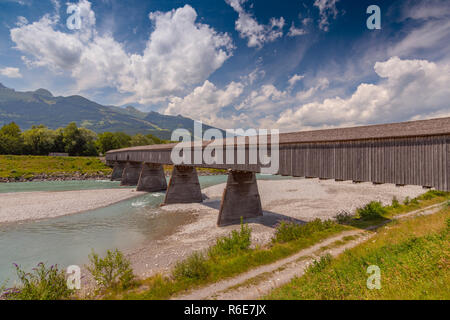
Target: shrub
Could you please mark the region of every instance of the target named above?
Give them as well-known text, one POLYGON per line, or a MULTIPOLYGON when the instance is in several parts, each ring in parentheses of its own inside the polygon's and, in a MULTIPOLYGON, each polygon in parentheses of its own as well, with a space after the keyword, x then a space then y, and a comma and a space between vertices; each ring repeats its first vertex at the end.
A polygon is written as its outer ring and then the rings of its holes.
POLYGON ((383 206, 381 202, 377 201, 372 201, 363 207, 356 210, 358 216, 362 219, 373 219, 382 217, 386 212, 386 210, 383 206))
POLYGON ((403 202, 404 205, 409 205, 410 203, 410 198, 407 196, 403 202))
POLYGON ((313 233, 323 231, 331 228, 337 224, 334 221, 330 220, 323 221, 319 219, 316 219, 312 221, 301 225, 291 221, 282 221, 276 229, 274 237, 272 240, 274 242, 283 243, 302 238, 307 237, 313 233))
POLYGON ((231 254, 235 254, 238 252, 249 249, 251 242, 251 229, 245 223, 245 226, 241 218, 241 226, 240 231, 233 230, 230 235, 218 238, 215 245, 211 247, 208 251, 208 255, 213 258, 213 257, 226 256, 231 254))
POLYGON ((67 299, 73 294, 73 290, 69 289, 66 282, 65 273, 63 270, 59 270, 57 265, 53 265, 49 268, 46 267, 44 263, 40 263, 29 273, 25 272, 17 265, 15 265, 16 271, 21 285, 6 290, 2 295, 4 299, 19 300, 56 300, 67 299))
POLYGON ((448 193, 446 192, 441 191, 437 190, 430 190, 425 193, 419 196, 418 199, 421 200, 430 200, 436 197, 444 197, 448 195, 448 193))
POLYGON ((342 224, 350 224, 354 216, 350 213, 348 211, 342 210, 334 217, 337 223, 342 224))
POLYGON ((392 208, 399 208, 400 206, 400 204, 396 196, 394 196, 392 200, 392 205, 391 203, 392 208))
POLYGON ((314 273, 318 273, 325 269, 331 262, 332 261, 332 257, 328 252, 327 254, 323 256, 318 260, 314 260, 312 264, 309 268, 308 271, 314 273))
POLYGON ((127 289, 135 284, 135 277, 132 270, 130 261, 124 257, 124 255, 117 249, 114 251, 107 250, 105 258, 101 258, 93 251, 89 256, 90 264, 87 268, 94 278, 101 289, 127 289))
POLYGON ((202 280, 207 279, 210 273, 210 270, 207 264, 207 261, 203 253, 198 252, 194 252, 191 256, 187 258, 187 259, 177 263, 174 268, 172 275, 177 280, 202 280))

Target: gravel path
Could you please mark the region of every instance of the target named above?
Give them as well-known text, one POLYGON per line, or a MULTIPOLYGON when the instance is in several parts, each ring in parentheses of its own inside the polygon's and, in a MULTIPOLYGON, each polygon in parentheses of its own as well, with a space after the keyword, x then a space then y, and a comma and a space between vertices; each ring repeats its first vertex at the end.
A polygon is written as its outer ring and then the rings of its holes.
POLYGON ((65 191, 55 192, 32 192, 0 193, 0 223, 12 222, 50 218, 77 213, 98 208, 107 206, 120 201, 145 194, 142 192, 137 192, 132 189, 102 189, 98 190, 65 191))

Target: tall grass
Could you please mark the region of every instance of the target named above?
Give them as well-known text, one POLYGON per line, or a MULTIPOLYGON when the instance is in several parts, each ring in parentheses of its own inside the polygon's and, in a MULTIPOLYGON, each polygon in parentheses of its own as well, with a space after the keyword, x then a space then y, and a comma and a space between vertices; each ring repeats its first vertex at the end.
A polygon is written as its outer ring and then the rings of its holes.
POLYGON ((108 250, 104 258, 102 258, 93 251, 89 256, 90 264, 87 268, 95 280, 100 290, 105 290, 110 289, 115 290, 131 288, 135 283, 135 276, 131 267, 130 261, 124 257, 123 253, 116 248, 114 251, 108 250))
POLYGON ((387 212, 386 208, 384 207, 383 206, 381 202, 377 201, 373 201, 363 206, 365 207, 358 208, 356 211, 356 215, 362 219, 373 219, 383 217, 387 212))
POLYGON ((68 289, 66 281, 64 270, 59 270, 57 265, 53 265, 47 268, 44 263, 40 263, 30 272, 26 272, 19 267, 21 266, 15 265, 16 271, 20 284, 12 288, 5 290, 2 294, 2 298, 9 300, 60 300, 69 298, 73 294, 73 290, 68 289))
POLYGON ((329 220, 323 221, 319 219, 317 219, 305 224, 299 224, 294 222, 288 221, 282 221, 277 228, 274 236, 271 242, 280 243, 284 243, 310 236, 311 234, 329 229, 335 226, 335 221, 329 220))

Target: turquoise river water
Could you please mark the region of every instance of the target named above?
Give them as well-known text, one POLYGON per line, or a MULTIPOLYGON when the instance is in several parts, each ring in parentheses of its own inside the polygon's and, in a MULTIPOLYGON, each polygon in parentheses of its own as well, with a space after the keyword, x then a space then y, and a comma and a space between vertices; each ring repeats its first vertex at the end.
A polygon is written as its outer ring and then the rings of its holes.
MULTIPOLYGON (((122 250, 132 249, 147 241, 160 238, 178 226, 184 223, 186 218, 181 218, 175 213, 164 212, 158 208, 164 197, 164 193, 150 193, 142 196, 120 202, 107 207, 88 211, 82 213, 43 220, 4 224, 0 224, 0 286, 4 283, 11 284, 16 278, 13 263, 19 264, 24 270, 29 270, 41 261, 49 265, 56 264, 62 267, 74 264, 81 265, 87 262, 89 253, 94 250, 98 253, 103 253, 108 249, 118 248, 122 250)), ((62 181, 60 182, 33 182, 0 184, 0 193, 11 192, 58 191, 119 188, 119 182, 103 181, 62 181)), ((199 180, 202 188, 226 182, 226 176, 200 176, 199 180)), ((280 179, 280 177, 262 176, 257 179, 280 179)))

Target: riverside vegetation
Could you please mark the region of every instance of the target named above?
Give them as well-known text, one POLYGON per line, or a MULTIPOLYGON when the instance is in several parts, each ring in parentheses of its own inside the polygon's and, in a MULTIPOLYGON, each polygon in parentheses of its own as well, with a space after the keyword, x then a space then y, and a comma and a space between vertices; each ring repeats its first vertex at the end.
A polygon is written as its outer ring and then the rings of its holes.
MULTIPOLYGON (((184 260, 177 263, 169 275, 158 274, 146 279, 139 280, 134 277, 129 262, 119 251, 109 251, 104 259, 93 253, 90 258, 91 265, 88 269, 92 273, 98 284, 97 297, 107 299, 167 299, 178 294, 227 278, 232 277, 258 266, 265 265, 289 256, 322 240, 346 230, 383 224, 387 226, 376 229, 375 240, 360 245, 335 259, 327 255, 313 264, 304 277, 294 279, 291 283, 276 290, 265 298, 276 299, 352 299, 365 298, 370 299, 399 298, 448 298, 449 268, 448 232, 450 225, 450 193, 432 190, 414 199, 405 201, 401 204, 394 198, 391 205, 383 206, 378 202, 372 202, 357 210, 355 215, 340 212, 334 220, 322 221, 318 219, 302 225, 291 221, 283 221, 277 227, 271 242, 264 246, 251 246, 251 229, 241 221, 240 230, 233 231, 227 236, 217 239, 215 244, 205 251, 196 252, 184 260), (385 282, 388 289, 384 291, 369 291, 365 286, 367 265, 378 264, 386 275, 385 282), (434 215, 402 221, 393 219, 397 215, 426 207, 447 201, 442 211, 434 215)), ((22 285, 7 291, 20 291, 27 287, 29 283, 39 291, 49 288, 47 278, 43 277, 40 281, 22 281, 22 285)), ((54 295, 44 294, 35 296, 56 299, 64 299, 68 298, 64 291, 54 295)), ((3 295, 4 298, 19 299, 32 297, 25 295, 3 295)), ((75 294, 70 298, 78 298, 75 294)))
POLYGON ((19 155, 47 155, 50 153, 67 153, 71 156, 98 156, 100 152, 103 154, 110 150, 135 146, 148 145, 167 143, 167 141, 158 138, 150 134, 145 135, 139 134, 131 136, 122 132, 106 132, 98 134, 88 129, 82 127, 78 128, 75 122, 70 123, 64 128, 60 128, 52 130, 43 125, 34 126, 30 129, 22 132, 18 125, 13 122, 0 128, 0 154, 19 155))

